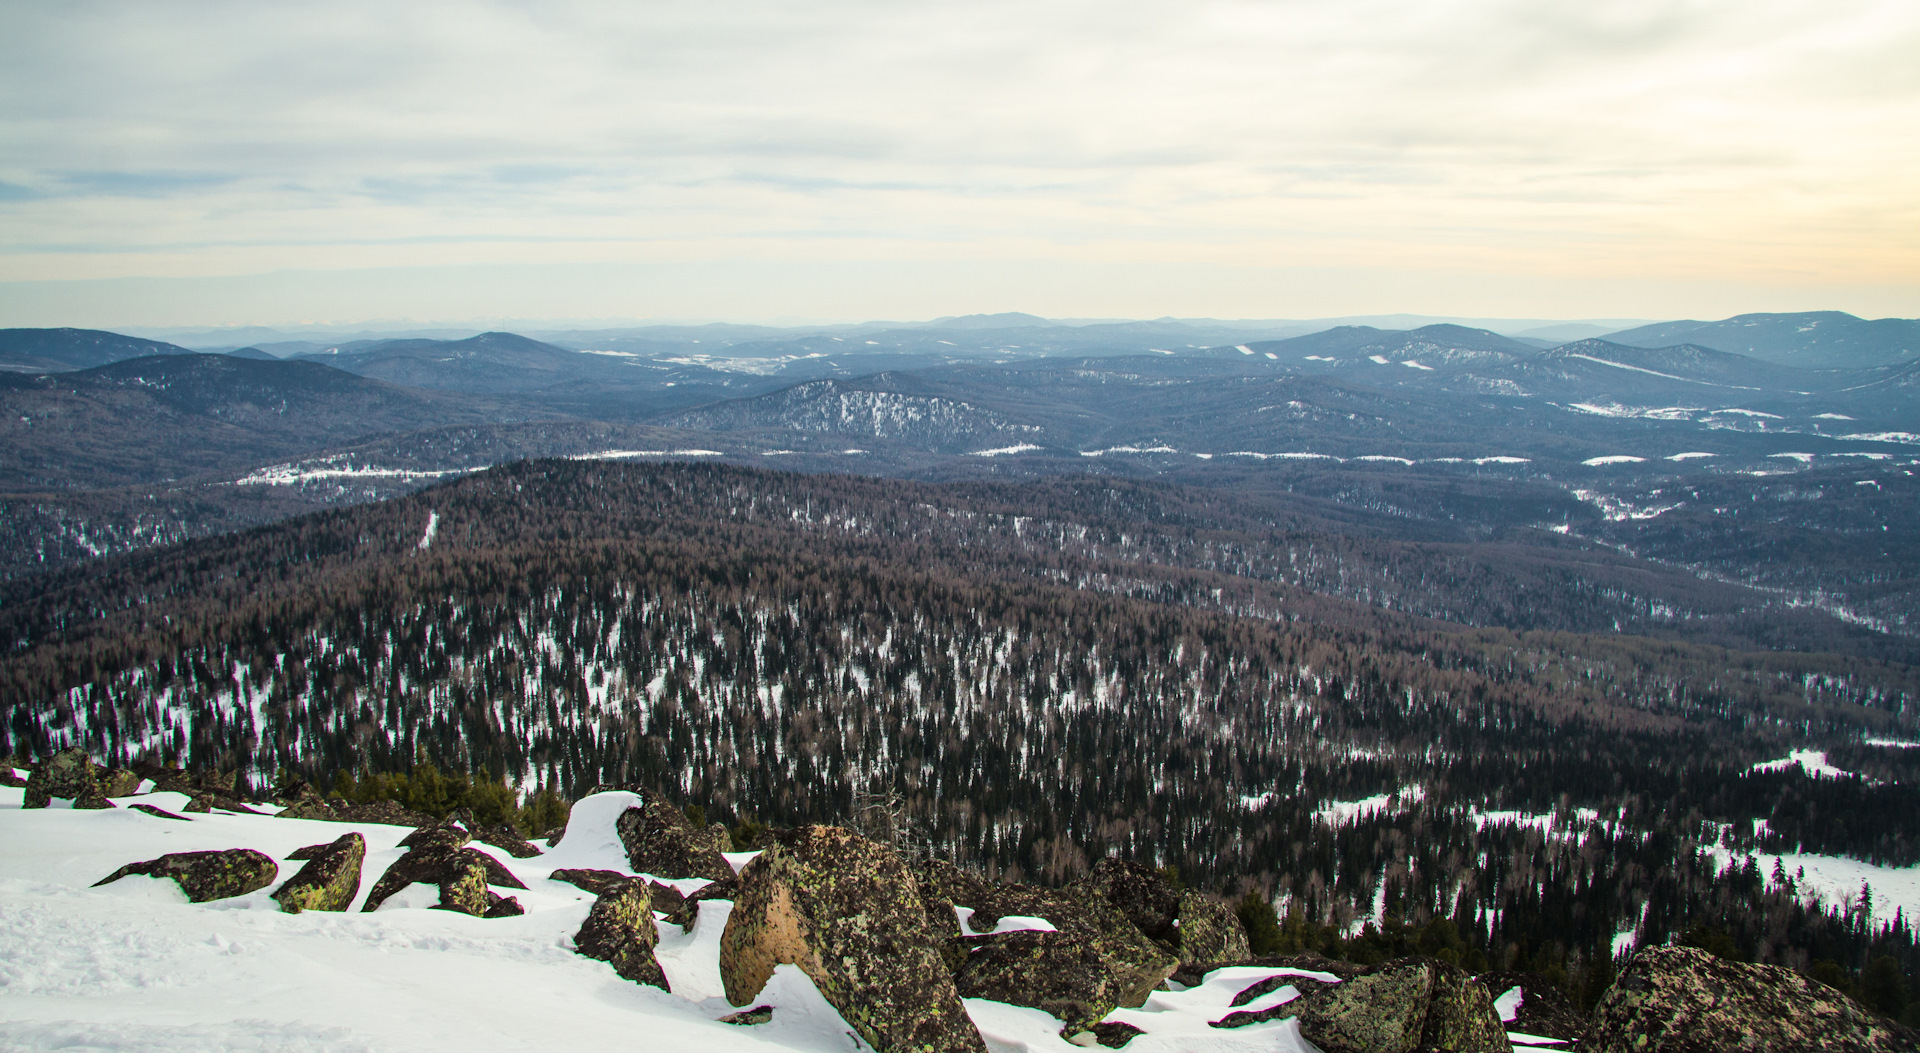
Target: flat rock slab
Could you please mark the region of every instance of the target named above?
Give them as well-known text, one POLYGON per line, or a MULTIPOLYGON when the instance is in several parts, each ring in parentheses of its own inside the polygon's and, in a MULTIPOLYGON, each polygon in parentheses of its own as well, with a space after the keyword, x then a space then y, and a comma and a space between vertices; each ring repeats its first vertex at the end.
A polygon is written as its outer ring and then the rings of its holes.
POLYGON ((271 857, 250 848, 168 854, 153 860, 128 864, 95 884, 97 888, 130 875, 142 875, 175 880, 191 902, 202 902, 244 895, 271 884, 277 876, 278 868, 271 857))
POLYGON ((1785 1053, 1812 1049, 1840 1053, 1910 1053, 1920 1049, 1920 1036, 1870 1012, 1837 991, 1783 967, 1729 962, 1697 948, 1645 948, 1635 955, 1601 999, 1581 1049, 1609 1053, 1785 1053))

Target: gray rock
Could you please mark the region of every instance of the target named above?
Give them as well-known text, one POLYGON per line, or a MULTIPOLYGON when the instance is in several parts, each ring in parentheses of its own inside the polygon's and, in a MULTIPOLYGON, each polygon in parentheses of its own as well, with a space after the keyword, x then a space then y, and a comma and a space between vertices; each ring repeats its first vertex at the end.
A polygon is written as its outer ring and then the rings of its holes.
POLYGON ((1164 983, 1178 965, 1176 956, 1144 934, 1096 888, 1080 883, 1063 888, 1050 889, 1021 885, 992 886, 985 902, 977 905, 972 924, 976 930, 989 929, 1006 916, 1026 916, 1043 918, 1065 935, 1090 947, 1106 964, 1118 986, 1116 996, 1120 1006, 1136 1007, 1164 983))
POLYGON ((981 998, 1044 1010, 1063 1022, 1062 1034, 1067 1037, 1088 1029, 1119 1006, 1120 983, 1096 949, 1083 941, 1057 932, 1020 931, 967 938, 955 941, 968 952, 954 975, 954 984, 962 998, 981 998))
POLYGON ((525 885, 497 860, 480 851, 463 847, 450 847, 443 841, 416 847, 394 862, 375 884, 366 901, 362 911, 374 911, 387 899, 412 883, 436 884, 440 890, 439 908, 453 910, 479 917, 500 917, 523 913, 516 900, 506 899, 491 891, 490 885, 526 889, 525 885))
POLYGON ((1416 1050, 1446 1050, 1455 1053, 1508 1053, 1511 1048, 1487 990, 1455 966, 1434 959, 1403 958, 1378 965, 1340 984, 1324 987, 1280 1007, 1284 1014, 1298 1017, 1302 1035, 1325 1053, 1412 1053, 1416 1050))
POLYGON ((1731 1051, 1758 1053, 1817 1050, 1845 1053, 1888 1053, 1920 1049, 1920 1040, 1912 1031, 1870 1012, 1837 991, 1783 967, 1729 962, 1697 948, 1644 948, 1633 957, 1598 1003, 1582 1049, 1608 1053, 1701 1053, 1731 1051))
POLYGON ((650 795, 643 795, 643 805, 626 809, 616 821, 616 830, 629 856, 630 867, 636 872, 670 879, 701 878, 717 881, 733 879, 734 872, 721 853, 726 844, 724 827, 694 828, 680 811, 650 795))
POLYGON ((985 1044, 967 1014, 938 950, 939 936, 930 925, 913 876, 894 850, 836 827, 814 826, 797 829, 753 861, 741 874, 733 908, 721 941, 720 966, 728 1002, 741 1007, 754 1000, 779 964, 796 964, 857 1033, 880 1053, 985 1053, 985 1044))
POLYGON ((625 979, 670 990, 669 984, 653 953, 658 937, 652 910, 651 890, 647 880, 629 877, 607 888, 599 894, 588 916, 574 937, 576 953, 607 962, 625 979))
POLYGON ((22 807, 28 809, 47 808, 53 798, 88 801, 92 807, 111 807, 106 804, 94 804, 104 800, 99 783, 99 769, 91 760, 85 750, 75 747, 61 750, 35 766, 26 781, 22 807))
POLYGON ((762 1005, 756 1007, 720 1017, 719 1022, 741 1026, 753 1026, 770 1022, 774 1012, 774 1006, 762 1005))
POLYGON ((1227 960, 1250 957, 1251 949, 1245 928, 1235 913, 1226 905, 1211 897, 1190 891, 1180 896, 1178 912, 1177 945, 1179 958, 1182 963, 1227 960))
POLYGON ((1181 891, 1155 869, 1113 858, 1105 858, 1097 862, 1079 883, 1103 896, 1148 938, 1171 943, 1176 940, 1175 925, 1182 899, 1181 891))
POLYGON ((153 860, 128 864, 96 883, 95 887, 108 884, 130 875, 170 878, 178 884, 192 903, 241 896, 267 886, 277 877, 278 867, 270 857, 251 849, 220 850, 168 854, 153 860))

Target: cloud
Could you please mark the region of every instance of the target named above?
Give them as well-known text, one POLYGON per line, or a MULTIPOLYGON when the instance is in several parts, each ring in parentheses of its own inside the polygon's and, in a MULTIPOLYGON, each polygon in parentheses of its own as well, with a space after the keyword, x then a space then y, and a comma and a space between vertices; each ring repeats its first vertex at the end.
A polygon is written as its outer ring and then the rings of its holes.
POLYGON ((163 0, 144 4, 25 5, 0 40, 0 184, 0 278, 244 273, 303 266, 390 266, 393 240, 441 248, 408 257, 422 265, 528 262, 526 244, 580 245, 575 261, 853 259, 1195 262, 1215 266, 1366 266, 1597 278, 1700 275, 1762 287, 1920 284, 1920 139, 1920 11, 1905 3, 1493 0, 1218 3, 745 2, 722 5, 565 3, 258 4, 163 0))

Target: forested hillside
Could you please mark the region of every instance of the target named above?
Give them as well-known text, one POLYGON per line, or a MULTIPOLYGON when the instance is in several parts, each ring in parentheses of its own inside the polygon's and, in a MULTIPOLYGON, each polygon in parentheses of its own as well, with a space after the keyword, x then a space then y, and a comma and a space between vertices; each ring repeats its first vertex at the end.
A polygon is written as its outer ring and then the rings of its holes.
POLYGON ((1862 964, 1870 944, 1917 963, 1906 924, 1841 903, 1812 909, 1778 883, 1728 882, 1751 851, 1827 853, 1900 866, 1920 862, 1920 807, 1899 745, 1915 738, 1916 671, 1857 647, 1852 654, 1734 649, 1688 639, 1445 622, 1444 599, 1535 588, 1526 616, 1582 626, 1588 604, 1623 603, 1617 583, 1580 591, 1463 549, 1422 565, 1427 599, 1396 606, 1353 590, 1417 584, 1363 538, 1332 546, 1304 510, 1290 527, 1162 486, 1086 479, 1014 486, 943 486, 700 465, 545 461, 500 468, 398 499, 12 583, 0 604, 7 748, 24 755, 75 742, 102 756, 158 755, 263 781, 287 769, 326 785, 342 769, 404 770, 417 759, 573 795, 602 782, 662 787, 730 822, 844 818, 856 792, 897 792, 945 855, 1002 874, 1059 882, 1109 850, 1176 867, 1195 884, 1278 893, 1305 940, 1446 918, 1480 955, 1577 970, 1601 968, 1619 938, 1647 940, 1706 924, 1768 960, 1862 964), (1897 776, 1815 778, 1765 763, 1795 748, 1824 747, 1856 768, 1897 776))

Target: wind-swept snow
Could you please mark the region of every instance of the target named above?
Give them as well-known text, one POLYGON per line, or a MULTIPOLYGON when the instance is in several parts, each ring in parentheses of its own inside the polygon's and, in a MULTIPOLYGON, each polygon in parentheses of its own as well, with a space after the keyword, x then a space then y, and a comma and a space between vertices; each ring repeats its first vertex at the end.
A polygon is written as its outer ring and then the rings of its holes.
POLYGON ((1040 445, 1030 444, 1016 444, 1016 445, 973 451, 968 456, 990 457, 1017 454, 1042 449, 1040 445))
POLYGON ((1631 463, 1643 463, 1647 458, 1628 455, 1612 455, 1591 458, 1582 462, 1583 465, 1591 467, 1631 463))

